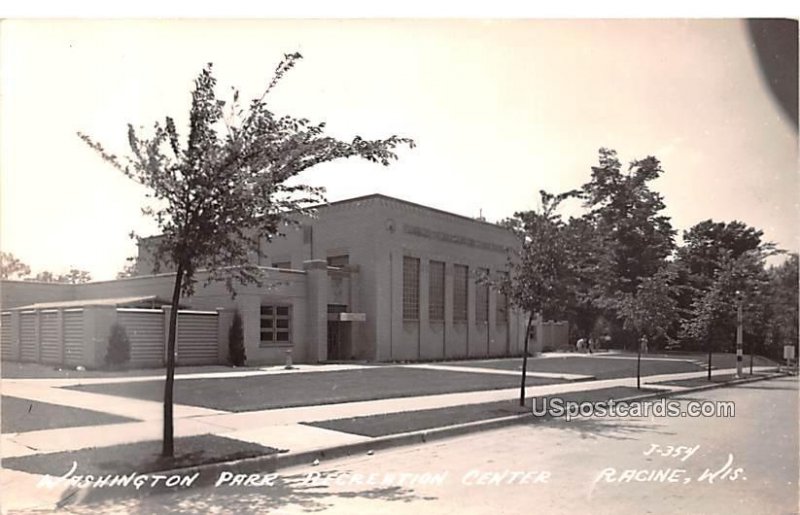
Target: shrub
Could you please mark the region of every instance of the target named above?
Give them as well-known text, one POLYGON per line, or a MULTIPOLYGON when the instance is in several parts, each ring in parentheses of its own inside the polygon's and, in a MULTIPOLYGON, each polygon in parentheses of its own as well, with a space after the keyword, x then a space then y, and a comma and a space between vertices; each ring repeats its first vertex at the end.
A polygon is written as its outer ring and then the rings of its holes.
POLYGON ((238 310, 234 314, 233 320, 229 331, 229 352, 231 364, 235 366, 243 366, 246 360, 246 356, 244 342, 243 325, 241 316, 238 310))
POLYGON ((109 337, 109 343, 105 359, 106 364, 112 366, 120 366, 126 364, 130 359, 130 342, 126 331, 123 325, 116 323, 111 327, 111 333, 109 337))

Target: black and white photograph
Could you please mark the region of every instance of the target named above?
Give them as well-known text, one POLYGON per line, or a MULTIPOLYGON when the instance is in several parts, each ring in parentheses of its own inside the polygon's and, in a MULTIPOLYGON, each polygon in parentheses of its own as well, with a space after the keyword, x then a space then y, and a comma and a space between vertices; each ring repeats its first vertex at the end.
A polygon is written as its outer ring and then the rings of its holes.
POLYGON ((798 19, 779 16, 701 17, 355 16, 348 12, 336 17, 14 17, 0 19, 0 506, 2 513, 355 514, 800 514, 798 355, 800 179, 798 172, 798 19))

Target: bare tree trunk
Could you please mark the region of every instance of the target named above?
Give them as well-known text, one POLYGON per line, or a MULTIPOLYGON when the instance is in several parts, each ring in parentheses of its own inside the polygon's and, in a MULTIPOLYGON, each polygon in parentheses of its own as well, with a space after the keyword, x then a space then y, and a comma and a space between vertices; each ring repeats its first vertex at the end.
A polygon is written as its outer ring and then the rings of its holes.
POLYGON ((172 299, 171 307, 167 348, 166 379, 164 393, 163 416, 163 431, 162 456, 167 457, 174 457, 173 396, 175 367, 176 328, 181 286, 183 277, 183 264, 179 263, 177 268, 172 299))
POLYGON ((527 327, 525 337, 522 372, 520 392, 520 406, 523 407, 525 406, 525 389, 526 385, 527 363, 529 344, 529 339, 531 324, 532 326, 533 313, 530 312, 527 327))
POLYGON ((710 334, 707 338, 708 352, 707 376, 708 381, 711 381, 712 373, 712 342, 710 334))

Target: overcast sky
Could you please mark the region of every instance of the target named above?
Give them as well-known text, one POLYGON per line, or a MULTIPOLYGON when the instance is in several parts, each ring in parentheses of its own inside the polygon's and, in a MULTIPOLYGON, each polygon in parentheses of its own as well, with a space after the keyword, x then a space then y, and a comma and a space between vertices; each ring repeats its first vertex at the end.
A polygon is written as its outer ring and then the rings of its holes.
POLYGON ((154 234, 158 228, 139 213, 146 200, 142 189, 105 163, 74 135, 83 130, 119 154, 126 150, 126 123, 148 126, 170 114, 184 127, 193 79, 207 62, 213 62, 222 97, 235 85, 246 99, 260 95, 284 52, 300 51, 305 57, 272 94, 272 109, 326 123, 335 136, 377 138, 396 134, 415 138, 417 149, 401 151, 400 161, 387 168, 353 160, 320 166, 304 175, 305 182, 326 187, 330 201, 377 192, 469 216, 482 214, 492 222, 536 205, 539 190, 564 191, 586 183, 600 147, 615 148, 624 162, 652 154, 661 160, 666 174, 652 186, 664 195, 674 227, 682 231, 705 219, 739 220, 764 230, 766 238, 792 250, 798 250, 799 200, 797 134, 765 86, 743 21, 714 20, 316 21, 38 21, 6 21, 0 25, 2 221, 0 245, 38 271, 64 272, 72 266, 90 271, 95 279, 113 278, 136 249, 127 233, 154 234))

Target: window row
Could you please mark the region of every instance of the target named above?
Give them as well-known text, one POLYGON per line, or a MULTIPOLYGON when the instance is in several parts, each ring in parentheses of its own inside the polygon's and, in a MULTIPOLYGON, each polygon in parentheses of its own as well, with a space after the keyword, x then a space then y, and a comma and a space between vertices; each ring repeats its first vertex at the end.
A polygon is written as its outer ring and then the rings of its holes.
MULTIPOLYGON (((420 313, 420 258, 403 256, 403 292, 402 312, 404 320, 418 320, 420 313)), ((445 262, 430 260, 429 265, 428 296, 429 300, 428 316, 431 321, 445 321, 445 262)), ((466 322, 468 318, 469 267, 465 265, 453 264, 453 299, 452 306, 454 322, 466 322)), ((489 315, 489 284, 476 281, 475 294, 475 321, 481 323, 488 323, 489 315)), ((496 319, 498 323, 508 322, 508 303, 506 297, 498 292, 496 304, 496 319)), ((477 268, 477 276, 487 276, 489 269, 477 268)))

